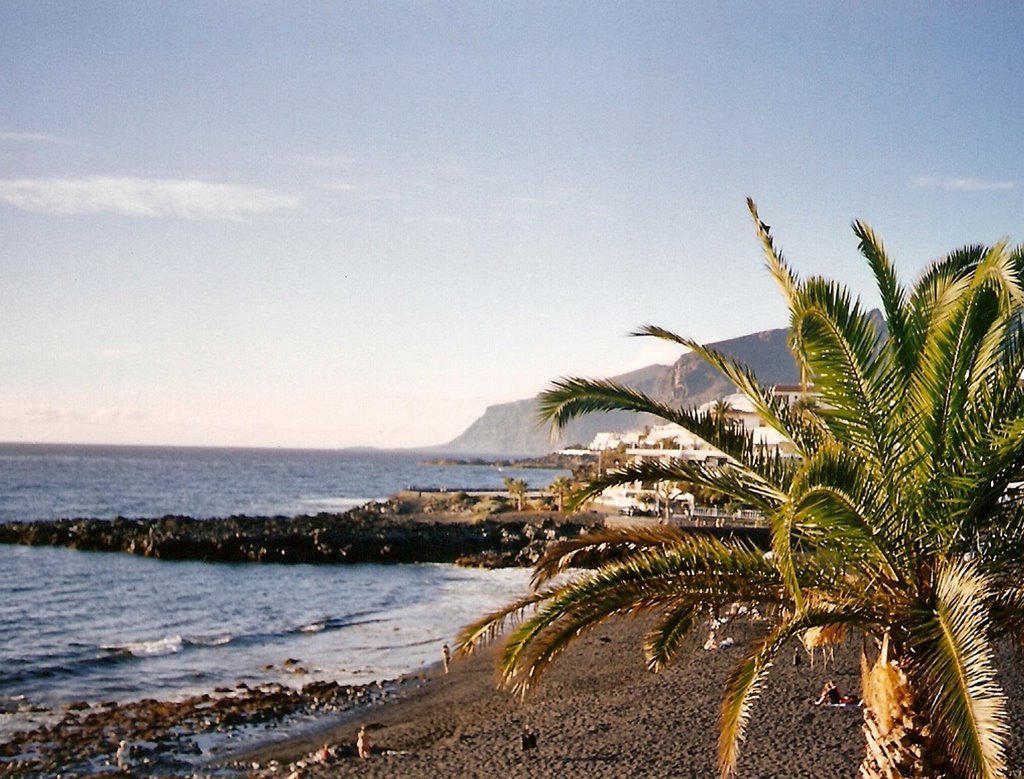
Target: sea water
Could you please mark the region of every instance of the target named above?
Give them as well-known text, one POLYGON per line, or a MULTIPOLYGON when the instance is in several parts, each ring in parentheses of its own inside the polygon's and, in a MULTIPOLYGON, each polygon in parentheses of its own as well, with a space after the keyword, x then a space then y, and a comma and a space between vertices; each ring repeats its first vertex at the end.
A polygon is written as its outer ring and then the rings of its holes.
POLYGON ((73 517, 157 517, 173 514, 204 518, 234 515, 269 516, 341 511, 395 494, 402 489, 501 489, 505 477, 524 479, 531 488, 546 488, 563 470, 502 468, 474 465, 431 465, 427 461, 440 455, 406 451, 241 449, 0 444, 0 521, 28 521, 73 517))
MULTIPOLYGON (((274 681, 297 686, 318 678, 357 684, 391 678, 439 660, 441 644, 452 641, 459 628, 520 594, 528 584, 528 570, 482 571, 443 565, 295 565, 211 563, 146 559, 123 554, 0 545, 0 737, 70 702, 129 701, 147 697, 173 699, 226 686, 274 681)), ((406 453, 71 447, 0 445, 0 518, 27 520, 78 517, 189 515, 203 518, 236 514, 287 515, 342 508, 382 498, 402 488, 497 489, 507 475, 525 479, 534 487, 543 487, 563 472, 424 465, 422 455, 406 453)))

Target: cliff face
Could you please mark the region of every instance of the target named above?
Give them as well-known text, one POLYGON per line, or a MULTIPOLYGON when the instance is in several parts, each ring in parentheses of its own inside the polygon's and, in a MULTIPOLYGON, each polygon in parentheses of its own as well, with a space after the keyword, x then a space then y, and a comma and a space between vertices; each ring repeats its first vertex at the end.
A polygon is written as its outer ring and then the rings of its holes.
MULTIPOLYGON (((587 445, 598 432, 636 429, 656 421, 645 416, 622 412, 589 415, 573 422, 555 438, 551 437, 549 427, 538 423, 536 401, 532 398, 488 407, 483 415, 454 440, 437 448, 446 452, 474 454, 542 454, 576 443, 587 445)), ((670 366, 655 365, 612 378, 650 394, 657 400, 683 406, 695 406, 735 392, 734 386, 695 355, 686 353, 670 366)), ((787 345, 787 329, 774 329, 711 344, 716 349, 732 356, 752 369, 764 384, 797 383, 798 372, 787 345)))
MULTIPOLYGON (((507 454, 540 455, 574 444, 588 444, 599 431, 632 429, 641 415, 622 412, 589 415, 570 424, 556 436, 552 436, 550 425, 539 421, 536 402, 533 398, 488 407, 483 415, 453 441, 435 448, 444 452, 474 454, 507 454)), ((654 393, 658 384, 670 368, 663 365, 653 365, 616 377, 618 381, 649 393, 654 393)))

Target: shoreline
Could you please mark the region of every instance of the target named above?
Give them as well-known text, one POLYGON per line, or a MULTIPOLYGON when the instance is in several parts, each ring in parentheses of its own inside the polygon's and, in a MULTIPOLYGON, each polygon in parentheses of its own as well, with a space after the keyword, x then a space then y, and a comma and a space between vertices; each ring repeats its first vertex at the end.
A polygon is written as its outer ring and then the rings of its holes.
MULTIPOLYGON (((760 630, 757 624, 734 622, 724 629, 737 642, 731 649, 708 652, 701 649, 702 635, 689 636, 675 663, 657 675, 645 669, 642 657, 643 619, 620 618, 599 627, 573 644, 545 675, 538 688, 521 701, 495 687, 495 647, 454 662, 449 676, 437 670, 426 681, 374 706, 351 711, 344 720, 310 738, 284 739, 238 755, 238 760, 249 760, 250 775, 262 779, 283 775, 312 779, 364 776, 393 778, 470 776, 593 777, 712 777, 717 775, 717 717, 726 678, 760 630), (355 756, 354 742, 359 725, 366 725, 373 739, 374 755, 364 761, 355 756), (526 725, 537 735, 537 749, 524 752, 520 738, 526 725), (322 763, 314 752, 326 742, 337 753, 322 763)), ((841 690, 859 694, 859 638, 852 637, 838 647, 826 667, 819 652, 812 668, 808 653, 795 641, 780 653, 761 698, 755 703, 735 775, 739 779, 766 779, 783 776, 804 779, 855 779, 864 753, 861 709, 813 705, 825 680, 834 679, 841 690)), ((1016 650, 1006 641, 998 646, 996 659, 1011 724, 1024 721, 1024 676, 1016 650)), ((1024 765, 1024 738, 1014 729, 1006 740, 1008 776, 1024 765)))
POLYGON ((112 772, 117 775, 115 754, 122 739, 129 744, 133 775, 145 777, 177 776, 182 771, 201 777, 210 767, 222 764, 247 741, 258 746, 282 737, 292 738, 327 727, 336 719, 358 709, 380 703, 397 694, 408 681, 403 679, 380 681, 359 685, 344 685, 333 682, 311 682, 298 689, 272 682, 253 686, 243 684, 170 700, 146 698, 125 703, 73 703, 53 712, 49 722, 13 733, 7 741, 0 744, 0 774, 5 777, 92 776, 112 772))
MULTIPOLYGON (((329 779, 352 776, 398 777, 503 776, 521 773, 536 777, 715 776, 717 715, 726 676, 760 633, 759 624, 734 621, 720 632, 735 639, 733 648, 708 653, 700 647, 705 635, 698 629, 686 640, 675 663, 658 675, 645 669, 641 650, 646 619, 617 618, 594 629, 569 648, 525 701, 496 688, 496 645, 471 656, 455 658, 447 676, 436 661, 390 681, 351 686, 320 682, 298 692, 284 693, 274 685, 236 688, 179 702, 146 700, 112 708, 100 705, 64 711, 63 726, 40 730, 28 743, 28 752, 54 741, 60 746, 44 760, 22 765, 0 761, 0 773, 9 777, 74 776, 126 775, 113 767, 117 739, 126 736, 139 748, 133 753, 133 776, 170 776, 329 779), (156 739, 155 722, 167 731, 210 718, 214 727, 194 733, 179 733, 169 746, 156 739), (375 746, 372 758, 360 761, 353 745, 360 725, 367 725, 375 746), (524 753, 520 736, 527 725, 538 735, 538 748, 524 753), (330 759, 320 763, 315 752, 326 743, 333 749, 330 759), (83 769, 76 770, 69 758, 78 752, 83 769)), ((736 775, 740 779, 778 777, 855 778, 863 750, 860 710, 811 705, 826 678, 834 679, 843 692, 859 691, 859 639, 852 637, 835 649, 835 658, 824 668, 820 652, 813 661, 795 641, 780 653, 762 698, 755 704, 736 775)), ((1024 679, 1018 654, 1005 642, 997 647, 997 668, 1008 702, 1008 721, 1024 722, 1024 679)), ((1022 734, 1013 731, 1007 743, 1008 766, 1017 770, 1024 762, 1022 734)))
MULTIPOLYGON (((598 628, 568 650, 524 701, 496 688, 495 646, 469 658, 457 658, 448 676, 435 667, 422 684, 404 687, 396 696, 369 707, 358 707, 317 732, 268 742, 232 755, 235 766, 247 765, 253 777, 265 778, 296 773, 305 779, 357 776, 395 777, 505 776, 525 771, 530 776, 556 777, 575 775, 602 777, 645 776, 707 777, 715 775, 718 706, 725 677, 759 629, 735 622, 727 631, 737 640, 734 649, 705 653, 694 636, 675 664, 658 675, 645 670, 642 657, 642 621, 619 619, 598 628), (359 725, 366 725, 374 742, 374 755, 366 761, 355 756, 354 742, 359 725), (520 735, 527 726, 537 735, 538 748, 524 753, 520 735), (327 762, 319 762, 315 751, 326 743, 336 752, 327 762)), ((835 678, 843 689, 855 688, 858 645, 850 641, 837 651, 837 666, 810 668, 805 657, 801 666, 779 665, 763 699, 756 705, 737 777, 855 777, 862 750, 859 710, 835 710, 811 705, 825 678, 835 678)))

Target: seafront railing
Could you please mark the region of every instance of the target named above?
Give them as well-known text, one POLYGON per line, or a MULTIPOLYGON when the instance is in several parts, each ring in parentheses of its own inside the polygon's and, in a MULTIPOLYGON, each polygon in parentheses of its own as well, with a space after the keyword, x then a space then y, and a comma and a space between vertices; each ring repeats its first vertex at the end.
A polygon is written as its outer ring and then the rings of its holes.
POLYGON ((673 515, 671 519, 672 523, 681 525, 706 526, 710 525, 718 527, 729 526, 739 526, 755 528, 768 527, 768 521, 759 511, 746 509, 733 511, 711 506, 695 506, 692 512, 688 515, 673 515))

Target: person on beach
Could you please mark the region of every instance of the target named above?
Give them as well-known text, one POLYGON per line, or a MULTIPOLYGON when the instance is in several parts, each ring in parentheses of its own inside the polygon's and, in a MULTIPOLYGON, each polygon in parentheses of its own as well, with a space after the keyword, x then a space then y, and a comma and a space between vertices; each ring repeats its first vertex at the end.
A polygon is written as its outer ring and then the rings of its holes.
POLYGON ((333 758, 333 753, 328 743, 325 743, 316 753, 315 759, 317 762, 324 763, 328 762, 333 758))
POLYGON ((825 684, 819 697, 814 703, 814 705, 821 705, 825 704, 833 706, 837 706, 841 704, 843 698, 833 680, 829 679, 825 684))
POLYGON ((719 645, 715 631, 711 630, 709 633, 708 637, 703 646, 703 649, 707 651, 716 651, 719 647, 719 645))
POLYGON ((357 753, 359 758, 366 759, 371 756, 372 746, 372 742, 370 737, 366 730, 366 726, 362 725, 359 730, 356 742, 357 753))
POLYGON ((527 726, 526 724, 521 735, 521 746, 523 751, 535 750, 537 747, 537 735, 528 724, 527 726))
POLYGON ((442 648, 443 667, 445 675, 449 673, 449 668, 451 659, 451 655, 449 646, 446 642, 442 648))
POLYGON ((130 757, 130 748, 127 741, 122 739, 115 754, 115 760, 117 768, 123 771, 128 770, 130 757))

